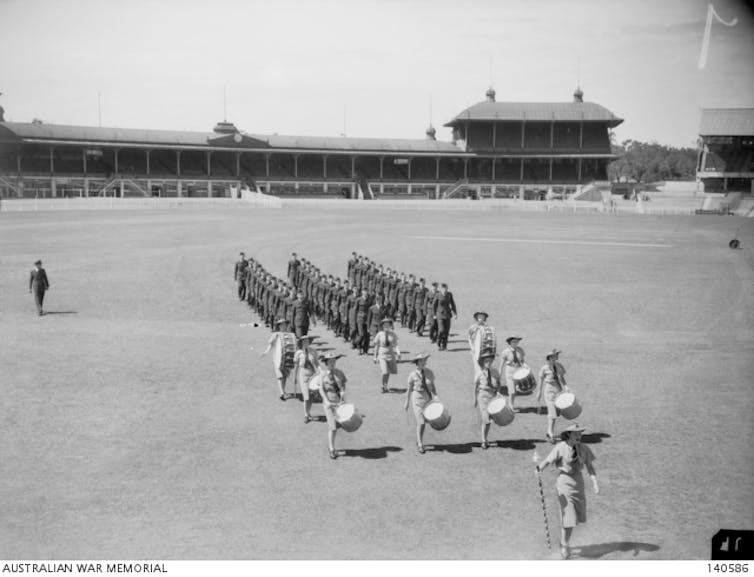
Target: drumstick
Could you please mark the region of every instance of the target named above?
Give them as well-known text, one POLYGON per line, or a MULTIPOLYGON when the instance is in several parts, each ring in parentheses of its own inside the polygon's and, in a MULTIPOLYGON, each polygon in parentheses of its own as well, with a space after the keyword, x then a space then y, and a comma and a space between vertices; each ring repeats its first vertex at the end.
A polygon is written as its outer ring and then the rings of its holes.
POLYGON ((540 496, 541 503, 543 514, 546 536, 546 542, 549 550, 551 547, 551 539, 550 535, 548 518, 546 509, 546 505, 541 476, 541 472, 537 464, 539 460, 539 456, 535 449, 533 459, 537 476, 540 496))

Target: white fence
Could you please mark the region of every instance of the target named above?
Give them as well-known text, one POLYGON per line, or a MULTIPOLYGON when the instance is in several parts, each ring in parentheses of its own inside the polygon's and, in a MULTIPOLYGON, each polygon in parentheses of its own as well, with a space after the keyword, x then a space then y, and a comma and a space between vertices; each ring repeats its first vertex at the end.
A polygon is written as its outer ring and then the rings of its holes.
POLYGON ((0 212, 67 210, 201 209, 209 207, 246 208, 286 208, 333 211, 340 210, 383 210, 504 211, 550 212, 578 214, 589 213, 667 215, 694 215, 696 207, 667 205, 653 206, 650 202, 618 204, 612 206, 606 203, 581 201, 531 201, 516 199, 494 199, 474 200, 458 199, 436 200, 366 200, 282 198, 256 193, 246 193, 242 199, 226 198, 104 198, 97 197, 83 198, 8 199, 0 200, 0 212))

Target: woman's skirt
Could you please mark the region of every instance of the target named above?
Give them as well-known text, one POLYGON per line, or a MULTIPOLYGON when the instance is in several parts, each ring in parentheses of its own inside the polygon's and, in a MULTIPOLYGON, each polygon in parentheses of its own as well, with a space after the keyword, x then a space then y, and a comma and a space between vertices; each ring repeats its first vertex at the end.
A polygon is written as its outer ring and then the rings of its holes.
POLYGON ((587 519, 587 514, 586 499, 583 476, 580 471, 575 474, 560 473, 556 481, 556 486, 561 510, 562 524, 563 528, 572 528, 578 523, 585 523, 587 519))
POLYGON ((411 403, 417 425, 421 425, 425 424, 425 420, 423 414, 424 407, 430 402, 431 398, 430 393, 413 391, 411 394, 411 403))

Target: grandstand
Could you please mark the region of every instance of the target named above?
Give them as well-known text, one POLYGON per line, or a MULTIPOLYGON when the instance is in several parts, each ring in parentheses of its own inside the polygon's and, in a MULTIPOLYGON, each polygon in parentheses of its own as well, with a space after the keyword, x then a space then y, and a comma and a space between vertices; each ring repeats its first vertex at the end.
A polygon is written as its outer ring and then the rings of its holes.
POLYGON ((754 108, 741 108, 713 109, 702 109, 699 136, 699 154, 697 168, 697 179, 705 193, 719 196, 728 195, 732 198, 754 194, 754 108))
POLYGON ((531 103, 497 102, 492 87, 486 93, 486 100, 471 106, 444 125, 452 129, 453 141, 437 141, 435 127, 429 126, 423 139, 396 139, 263 135, 241 132, 231 122, 219 122, 211 132, 201 132, 73 126, 39 123, 0 122, 0 194, 4 197, 31 198, 110 196, 121 197, 234 197, 248 190, 281 196, 318 197, 340 197, 356 199, 408 198, 517 198, 528 200, 563 198, 607 180, 607 165, 612 159, 609 130, 624 121, 602 106, 583 100, 583 92, 577 88, 572 102, 531 103))

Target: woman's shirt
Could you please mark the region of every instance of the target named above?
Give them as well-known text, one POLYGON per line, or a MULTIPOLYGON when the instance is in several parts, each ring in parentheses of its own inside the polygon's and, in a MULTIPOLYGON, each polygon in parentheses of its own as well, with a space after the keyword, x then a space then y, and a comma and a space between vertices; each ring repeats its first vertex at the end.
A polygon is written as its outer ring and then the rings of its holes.
POLYGON ((502 351, 501 356, 502 364, 507 368, 518 368, 524 364, 525 352, 519 347, 513 347, 509 346, 502 351))
POLYGON ((499 372, 493 368, 488 369, 490 370, 480 369, 475 378, 475 384, 478 392, 485 392, 489 394, 497 394, 501 385, 499 372))
POLYGON ((539 374, 540 381, 544 383, 544 387, 550 387, 559 391, 563 389, 565 382, 563 378, 566 372, 564 368, 560 363, 556 362, 552 368, 548 363, 542 367, 539 374), (556 376, 556 370, 557 372, 557 379, 556 376))
POLYGON ((435 378, 433 372, 428 368, 423 369, 424 379, 422 376, 422 370, 416 369, 409 374, 408 379, 408 386, 413 387, 413 391, 419 393, 425 393, 431 396, 431 392, 435 390, 434 384, 435 378))
POLYGON ((588 464, 589 468, 596 458, 590 448, 581 442, 577 443, 572 447, 566 441, 561 441, 553 448, 551 452, 545 460, 545 463, 554 465, 559 471, 565 474, 574 475, 581 474, 581 469, 588 464))

